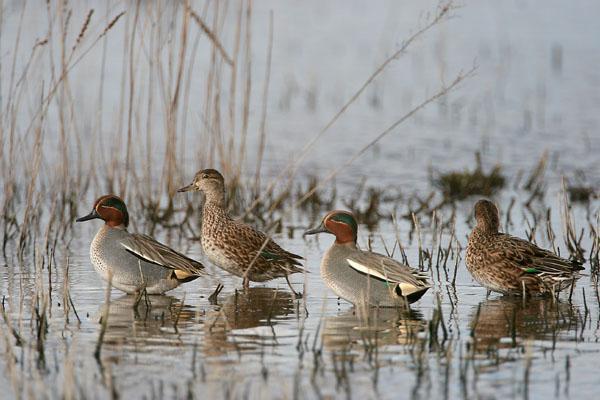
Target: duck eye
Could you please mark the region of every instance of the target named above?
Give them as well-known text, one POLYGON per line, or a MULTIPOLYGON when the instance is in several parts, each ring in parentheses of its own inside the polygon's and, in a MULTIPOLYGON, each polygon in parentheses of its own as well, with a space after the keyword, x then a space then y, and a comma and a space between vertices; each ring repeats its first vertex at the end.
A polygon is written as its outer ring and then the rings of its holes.
POLYGON ((202 177, 204 179, 208 179, 209 177, 209 175, 207 174, 203 174, 202 177))

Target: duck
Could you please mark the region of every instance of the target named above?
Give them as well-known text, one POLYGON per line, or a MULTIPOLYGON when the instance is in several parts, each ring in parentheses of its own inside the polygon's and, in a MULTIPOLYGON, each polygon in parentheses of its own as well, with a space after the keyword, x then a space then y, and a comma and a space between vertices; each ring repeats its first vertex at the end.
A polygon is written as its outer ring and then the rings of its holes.
MULTIPOLYGON (((114 287, 128 294, 138 294, 144 292, 148 294, 162 294, 176 288, 184 283, 190 282, 206 274, 205 268, 203 264, 184 255, 161 243, 148 235, 131 233, 127 230, 129 223, 129 215, 125 202, 119 196, 109 194, 100 197, 96 200, 90 213, 75 220, 81 222, 97 219, 102 219, 104 223, 95 236, 90 245, 90 258, 95 270, 104 281, 108 282, 114 287)), ((220 290, 215 290, 210 300, 215 299, 220 290)), ((222 289, 222 285, 218 285, 216 289, 222 289)))
POLYGON ((215 169, 203 169, 196 173, 192 182, 188 185, 179 189, 178 192, 190 192, 198 191, 204 193, 205 199, 202 210, 201 245, 203 251, 211 263, 233 275, 243 279, 243 285, 245 289, 249 288, 249 282, 264 282, 279 278, 285 278, 287 284, 296 297, 302 297, 301 293, 296 292, 289 281, 289 275, 305 272, 300 261, 303 257, 285 250, 264 233, 239 220, 235 220, 229 215, 225 201, 225 183, 223 175, 215 169))
POLYGON ((489 291, 497 292, 505 295, 528 296, 555 294, 571 286, 579 276, 583 268, 579 262, 568 260, 523 239, 499 232, 499 210, 491 200, 481 199, 474 206, 474 215, 477 223, 469 235, 465 259, 467 269, 475 280, 489 291))
POLYGON ((341 210, 334 210, 325 215, 319 226, 306 231, 304 235, 312 235, 320 233, 327 233, 335 235, 335 241, 322 257, 320 268, 320 275, 327 286, 339 297, 357 306, 366 304, 370 306, 389 307, 398 307, 413 303, 419 300, 431 286, 428 282, 428 278, 426 274, 401 263, 390 257, 375 252, 360 250, 357 244, 358 223, 353 213, 341 210))

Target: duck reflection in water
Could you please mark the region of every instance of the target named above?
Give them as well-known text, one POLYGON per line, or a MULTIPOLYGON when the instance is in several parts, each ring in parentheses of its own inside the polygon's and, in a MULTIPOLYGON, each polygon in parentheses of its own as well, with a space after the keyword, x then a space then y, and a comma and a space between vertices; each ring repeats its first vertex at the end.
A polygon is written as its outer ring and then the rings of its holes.
MULTIPOLYGON (((183 304, 181 300, 171 296, 151 296, 147 299, 138 299, 134 296, 124 295, 110 301, 106 333, 104 339, 104 346, 126 346, 133 345, 134 347, 151 339, 153 345, 168 346, 181 346, 180 330, 184 330, 197 322, 200 316, 193 306, 183 304)), ((99 310, 100 317, 104 308, 104 303, 99 310)))
POLYGON ((580 314, 574 306, 568 303, 561 302, 551 298, 530 298, 525 301, 520 298, 503 297, 483 301, 473 310, 470 325, 476 351, 481 352, 497 349, 516 347, 523 339, 546 340, 554 341, 561 338, 561 333, 577 331, 583 321, 580 314))
POLYGON ((220 355, 232 350, 237 351, 252 351, 266 345, 272 346, 278 342, 274 327, 278 321, 289 315, 294 316, 297 312, 297 303, 291 293, 272 288, 260 287, 252 287, 241 291, 237 291, 225 298, 220 309, 208 311, 204 322, 205 335, 203 343, 205 355, 212 356, 220 355))
POLYGON ((399 309, 387 308, 353 308, 342 314, 325 318, 322 336, 323 345, 331 351, 341 350, 346 351, 355 346, 360 348, 404 344, 411 344, 417 342, 419 333, 425 331, 427 324, 420 312, 409 309, 399 309))

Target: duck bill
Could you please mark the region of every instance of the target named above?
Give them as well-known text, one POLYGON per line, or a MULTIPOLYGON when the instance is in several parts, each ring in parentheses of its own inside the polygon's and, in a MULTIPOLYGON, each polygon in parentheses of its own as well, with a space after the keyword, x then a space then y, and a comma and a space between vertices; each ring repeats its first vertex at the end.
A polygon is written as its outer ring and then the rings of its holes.
POLYGON ((325 227, 323 223, 321 222, 322 223, 318 226, 314 228, 308 230, 304 232, 303 236, 312 235, 320 233, 327 233, 329 232, 325 227))
POLYGON ((100 218, 100 216, 96 211, 95 209, 87 215, 76 219, 76 222, 82 222, 94 219, 100 218))
POLYGON ((190 184, 177 190, 177 192, 186 192, 194 190, 194 185, 192 184, 190 184))

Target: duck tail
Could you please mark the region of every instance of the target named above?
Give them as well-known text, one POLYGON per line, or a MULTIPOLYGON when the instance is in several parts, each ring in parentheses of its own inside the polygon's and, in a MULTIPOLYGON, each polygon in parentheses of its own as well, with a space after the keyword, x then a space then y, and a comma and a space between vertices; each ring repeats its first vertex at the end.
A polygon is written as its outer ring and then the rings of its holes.
POLYGON ((171 275, 173 279, 175 279, 180 282, 183 283, 191 282, 199 277, 199 275, 190 273, 182 270, 173 270, 171 275))
POLYGON ((572 266, 572 271, 580 271, 585 269, 583 266, 583 261, 580 259, 576 258, 572 258, 570 261, 572 266))
POLYGON ((398 283, 395 290, 397 295, 404 297, 411 303, 418 301, 426 292, 429 288, 429 286, 416 286, 412 284, 408 283, 398 283))

